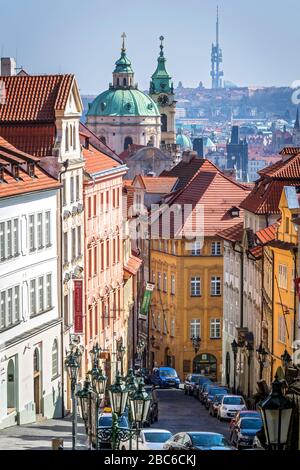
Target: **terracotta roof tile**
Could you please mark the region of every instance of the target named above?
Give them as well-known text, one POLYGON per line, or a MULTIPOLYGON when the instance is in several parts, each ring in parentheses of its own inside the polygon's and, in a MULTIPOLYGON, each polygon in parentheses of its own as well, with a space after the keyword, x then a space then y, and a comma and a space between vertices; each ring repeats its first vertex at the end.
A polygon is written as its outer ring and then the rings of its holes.
POLYGON ((2 125, 0 120, 0 134, 17 148, 25 152, 40 157, 51 156, 55 140, 55 124, 40 124, 18 125, 2 125))
POLYGON ((150 177, 139 175, 135 178, 142 180, 141 181, 143 184, 146 191, 146 192, 150 193, 161 194, 167 194, 171 192, 175 187, 177 182, 178 182, 178 178, 176 177, 166 177, 162 176, 156 177, 150 177))
POLYGON ((101 152, 94 147, 90 143, 89 149, 83 148, 83 156, 85 160, 85 171, 91 175, 102 171, 111 169, 117 167, 121 167, 121 164, 111 157, 101 152))
POLYGON ((217 235, 226 240, 233 242, 241 242, 243 237, 244 226, 244 222, 239 222, 239 223, 217 233, 217 235))
POLYGON ((132 275, 138 274, 137 273, 143 262, 141 259, 133 255, 131 255, 126 265, 124 265, 124 270, 129 272, 132 275))
POLYGON ((259 231, 255 234, 258 240, 258 242, 264 245, 274 240, 275 240, 278 227, 280 226, 279 222, 277 222, 259 231))
POLYGON ((259 259, 261 258, 263 254, 263 250, 262 246, 256 246, 252 248, 249 251, 249 252, 254 258, 258 260, 259 259))
POLYGON ((166 170, 162 172, 160 176, 176 177, 180 179, 177 185, 177 189, 181 189, 186 186, 186 185, 195 175, 199 170, 205 161, 205 159, 199 158, 194 158, 189 162, 181 161, 174 167, 170 170, 166 170))

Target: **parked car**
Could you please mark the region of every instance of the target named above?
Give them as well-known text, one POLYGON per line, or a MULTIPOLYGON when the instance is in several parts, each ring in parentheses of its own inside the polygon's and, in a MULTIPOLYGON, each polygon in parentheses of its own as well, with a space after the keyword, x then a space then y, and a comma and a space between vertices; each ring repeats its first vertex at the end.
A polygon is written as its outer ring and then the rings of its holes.
POLYGON ((194 384, 193 391, 193 396, 198 399, 199 399, 200 392, 202 388, 202 387, 205 383, 210 384, 213 382, 211 378, 207 376, 200 376, 199 380, 194 384))
MULTIPOLYGON (((103 413, 99 416, 98 423, 98 428, 103 430, 104 431, 112 428, 112 413, 103 413)), ((126 415, 124 414, 125 415, 120 416, 118 420, 119 428, 124 429, 129 429, 129 423, 126 415)), ((98 441, 99 448, 104 449, 111 449, 111 445, 110 440, 109 438, 106 439, 102 438, 104 439, 98 441)))
MULTIPOLYGON (((164 444, 167 440, 171 438, 172 434, 170 431, 162 429, 142 429, 139 437, 138 448, 140 450, 162 450, 164 444)), ((120 446, 120 450, 130 450, 130 442, 126 441, 120 446)), ((131 444, 131 450, 137 450, 137 442, 136 438, 133 438, 131 444)))
POLYGON ((210 402, 209 410, 209 414, 214 417, 216 417, 218 413, 218 409, 221 403, 224 394, 218 394, 214 396, 212 402, 210 402))
POLYGON ((184 384, 184 391, 185 395, 192 395, 193 393, 195 384, 198 383, 198 382, 202 376, 200 375, 202 374, 188 374, 186 378, 184 384))
POLYGON ((228 442, 223 435, 218 433, 204 432, 182 432, 174 435, 164 444, 163 449, 166 450, 228 450, 235 450, 228 442))
POLYGON ((155 422, 158 421, 158 402, 156 389, 151 385, 147 385, 144 387, 147 393, 151 396, 151 400, 149 409, 147 417, 147 419, 144 423, 144 426, 149 426, 155 422))
POLYGON ((245 417, 252 418, 256 418, 261 419, 261 414, 259 411, 251 410, 241 410, 231 419, 229 427, 230 427, 230 441, 231 439, 232 433, 234 428, 236 424, 240 419, 245 417))
POLYGON ((263 424, 262 419, 254 418, 245 418, 240 419, 235 426, 233 430, 231 440, 232 444, 238 448, 236 449, 249 448, 254 448, 254 439, 256 435, 262 428, 263 424))
POLYGON ((172 387, 179 388, 180 382, 180 380, 177 373, 175 369, 170 367, 161 367, 153 370, 153 372, 151 376, 151 382, 152 384, 161 388, 167 388, 172 387))
POLYGON ((207 382, 203 384, 199 392, 199 402, 203 404, 205 399, 208 394, 210 388, 218 386, 218 384, 210 382, 211 383, 207 382))
POLYGON ((225 395, 222 400, 222 401, 218 410, 218 414, 217 416, 220 421, 227 419, 227 420, 233 418, 236 414, 238 412, 242 410, 246 410, 247 409, 245 401, 243 397, 238 395, 225 395))
POLYGON ((229 393, 230 393, 230 391, 227 387, 217 386, 218 387, 213 387, 209 388, 207 396, 205 397, 204 404, 206 409, 209 409, 210 404, 212 401, 215 395, 220 394, 224 395, 224 396, 229 393))

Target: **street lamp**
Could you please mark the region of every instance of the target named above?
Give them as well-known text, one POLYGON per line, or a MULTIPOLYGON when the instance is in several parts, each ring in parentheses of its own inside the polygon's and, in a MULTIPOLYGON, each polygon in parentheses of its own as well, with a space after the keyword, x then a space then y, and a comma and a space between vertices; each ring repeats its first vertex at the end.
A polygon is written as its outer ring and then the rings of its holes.
POLYGON ((138 386, 138 388, 130 398, 130 406, 132 418, 135 424, 136 424, 137 434, 136 440, 137 444, 137 451, 138 449, 138 443, 141 424, 146 421, 150 406, 151 399, 149 395, 144 388, 144 383, 142 379, 138 386))
POLYGON ((76 449, 77 419, 77 407, 76 396, 75 392, 78 375, 81 363, 81 353, 78 347, 74 349, 76 350, 71 350, 67 356, 65 362, 65 366, 67 370, 71 383, 72 408, 72 449, 74 450, 76 449))
POLYGON ((236 393, 236 374, 237 362, 238 344, 236 340, 234 339, 231 345, 232 350, 234 359, 234 384, 233 386, 234 390, 235 395, 236 393))
POLYGON ((282 389, 282 382, 278 380, 278 377, 276 373, 275 379, 272 384, 272 391, 267 399, 261 404, 261 411, 268 448, 270 450, 283 450, 287 444, 292 415, 293 405, 283 394, 282 389))
POLYGON ((197 354, 200 348, 201 340, 201 339, 198 335, 197 337, 193 336, 194 337, 191 337, 192 344, 195 352, 195 356, 197 354))
POLYGON ((253 351, 253 347, 251 343, 247 342, 246 347, 248 354, 248 396, 250 399, 250 395, 251 389, 250 391, 251 385, 251 363, 253 351))
POLYGON ((122 378, 118 372, 116 376, 116 380, 115 384, 111 385, 108 390, 109 392, 109 396, 112 409, 112 412, 116 414, 118 417, 122 415, 124 413, 127 402, 128 394, 128 390, 125 384, 123 383, 122 382, 122 378))
POLYGON ((99 343, 96 343, 91 350, 90 353, 92 360, 93 367, 95 365, 99 366, 98 365, 99 361, 99 354, 101 350, 101 349, 98 344, 99 343))
POLYGON ((281 359, 284 367, 285 369, 285 373, 286 373, 289 366, 292 360, 291 356, 290 355, 286 349, 285 349, 284 353, 281 355, 281 359))
POLYGON ((78 396, 81 412, 81 416, 84 422, 86 431, 88 435, 90 434, 91 418, 91 403, 93 391, 90 380, 89 381, 89 376, 87 375, 82 389, 78 391, 76 395, 78 396))
POLYGON ((259 376, 261 381, 263 377, 263 371, 264 365, 266 361, 267 355, 268 357, 268 353, 266 350, 263 346, 262 342, 261 342, 259 347, 256 350, 259 364, 260 368, 260 372, 259 376))

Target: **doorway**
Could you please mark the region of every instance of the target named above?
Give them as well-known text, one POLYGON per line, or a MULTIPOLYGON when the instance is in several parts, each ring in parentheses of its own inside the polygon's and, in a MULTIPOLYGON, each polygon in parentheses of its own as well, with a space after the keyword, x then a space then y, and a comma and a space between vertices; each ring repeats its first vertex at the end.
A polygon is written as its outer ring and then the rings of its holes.
POLYGON ((210 354, 200 354, 195 357, 193 361, 193 373, 197 373, 205 375, 210 376, 215 379, 217 378, 217 361, 215 356, 210 354))
POLYGON ((41 381, 40 360, 40 355, 39 348, 36 347, 34 351, 33 361, 34 379, 34 400, 36 412, 36 414, 40 414, 41 412, 41 381))
POLYGON ((8 363, 7 372, 7 414, 8 414, 16 410, 16 399, 15 378, 15 364, 13 359, 10 359, 8 363))

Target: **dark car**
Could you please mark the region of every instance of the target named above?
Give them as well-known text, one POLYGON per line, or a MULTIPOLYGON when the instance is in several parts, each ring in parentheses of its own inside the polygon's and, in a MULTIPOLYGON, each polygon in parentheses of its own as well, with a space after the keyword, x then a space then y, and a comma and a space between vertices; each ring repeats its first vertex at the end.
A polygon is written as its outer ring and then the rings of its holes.
POLYGON ((261 419, 261 414, 259 411, 251 410, 242 410, 238 412, 237 413, 231 420, 230 423, 230 441, 231 439, 233 430, 236 425, 236 423, 242 418, 246 418, 244 417, 250 418, 254 418, 261 419))
POLYGON ((205 383, 210 384, 214 383, 213 382, 212 378, 211 378, 207 376, 200 376, 199 380, 194 384, 193 392, 193 396, 198 399, 199 399, 201 389, 205 383))
POLYGON ((199 392, 199 401, 202 403, 204 403, 204 400, 208 393, 209 388, 217 386, 217 384, 212 382, 206 382, 200 387, 199 392))
POLYGON ((224 395, 225 394, 218 394, 214 396, 212 402, 210 402, 209 410, 209 414, 214 417, 216 417, 218 412, 218 408, 221 403, 222 399, 224 395))
POLYGON ((161 367, 153 370, 153 372, 151 376, 151 382, 154 386, 158 386, 161 388, 168 388, 172 387, 179 388, 180 382, 180 380, 177 373, 175 369, 171 367, 161 367))
POLYGON ((164 444, 163 449, 166 450, 202 450, 206 451, 211 450, 235 450, 228 442, 222 434, 209 432, 182 432, 174 435, 164 444))
MULTIPOLYGON (((103 437, 98 440, 98 444, 99 448, 104 449, 111 449, 110 434, 108 431, 111 430, 112 424, 112 413, 104 413, 99 416, 98 423, 98 429, 103 431, 103 437)), ((124 414, 118 418, 118 422, 120 430, 121 429, 129 429, 129 424, 127 416, 124 414)))
POLYGON ((231 443, 237 447, 237 449, 248 448, 253 448, 254 444, 254 439, 257 433, 257 432, 261 431, 263 424, 261 419, 255 418, 241 418, 237 423, 233 430, 231 439, 231 443))
POLYGON ((146 421, 144 422, 144 426, 149 426, 154 423, 158 421, 158 404, 157 393, 154 387, 150 385, 151 386, 148 385, 144 387, 147 393, 151 396, 151 400, 149 409, 146 421))
POLYGON ((196 384, 198 383, 201 377, 205 377, 200 374, 188 374, 184 383, 184 391, 185 395, 193 395, 193 393, 195 385, 196 384))
POLYGON ((211 403, 215 395, 219 394, 220 395, 226 395, 229 393, 229 389, 227 387, 217 386, 213 386, 208 389, 208 392, 204 400, 204 404, 206 409, 208 410, 211 403))

